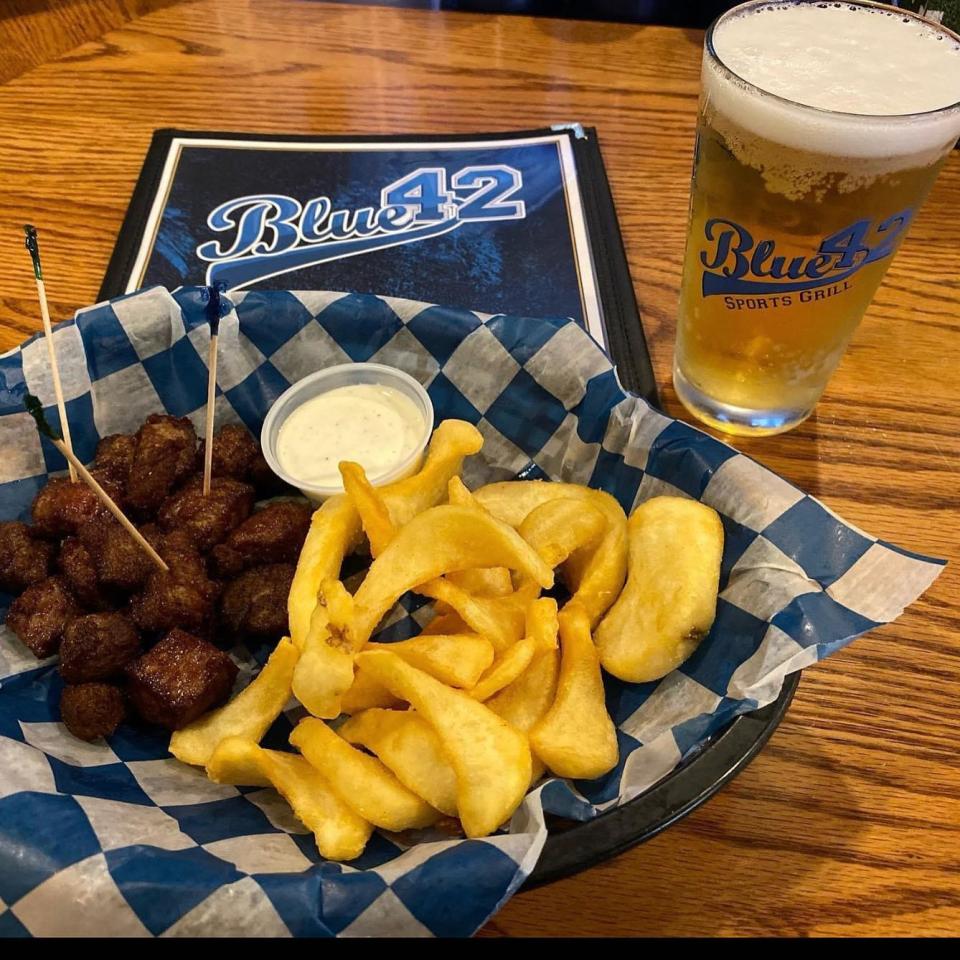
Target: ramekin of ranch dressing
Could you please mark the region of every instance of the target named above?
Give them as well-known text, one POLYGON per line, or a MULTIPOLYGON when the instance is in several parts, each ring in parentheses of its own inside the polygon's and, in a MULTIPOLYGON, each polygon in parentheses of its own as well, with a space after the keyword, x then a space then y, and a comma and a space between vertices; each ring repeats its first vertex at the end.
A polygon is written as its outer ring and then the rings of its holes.
POLYGON ((265 459, 276 474, 318 503, 344 490, 338 464, 343 461, 360 462, 373 485, 383 485, 410 475, 418 469, 433 428, 433 406, 423 386, 401 370, 380 364, 359 363, 334 366, 317 372, 295 383, 275 401, 264 422, 261 439, 265 459))

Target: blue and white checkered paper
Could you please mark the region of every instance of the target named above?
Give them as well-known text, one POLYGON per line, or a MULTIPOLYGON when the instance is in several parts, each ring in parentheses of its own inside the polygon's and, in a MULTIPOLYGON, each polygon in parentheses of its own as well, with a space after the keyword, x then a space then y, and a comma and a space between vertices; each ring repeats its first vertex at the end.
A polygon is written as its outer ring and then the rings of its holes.
MULTIPOLYGON (((85 744, 70 737, 58 721, 59 676, 52 661, 38 663, 5 628, 0 629, 0 935, 469 935, 500 907, 533 868, 546 836, 544 811, 583 820, 623 803, 652 786, 733 717, 776 699, 785 675, 823 658, 878 624, 892 620, 936 578, 943 565, 875 539, 840 520, 818 502, 723 443, 661 414, 621 389, 608 357, 572 320, 491 316, 406 301, 343 293, 237 293, 221 324, 217 424, 240 421, 258 434, 266 410, 287 385, 320 367, 351 360, 383 362, 402 368, 427 385, 439 418, 460 417, 478 425, 486 444, 465 470, 469 486, 523 475, 584 483, 613 493, 627 511, 651 496, 667 494, 698 498, 721 512, 726 534, 717 622, 694 656, 663 681, 632 686, 606 677, 609 707, 620 732, 621 761, 613 772, 594 782, 549 781, 531 793, 504 833, 482 840, 375 835, 363 857, 347 866, 324 861, 280 798, 270 790, 223 787, 169 757, 165 734, 125 726, 107 741, 85 744)), ((82 311, 55 331, 75 448, 86 461, 103 435, 136 429, 148 413, 165 410, 204 423, 207 337, 202 291, 154 289, 82 311)), ((42 341, 34 339, 0 359, 0 518, 27 517, 32 496, 50 474, 66 468, 57 451, 40 438, 21 405, 26 389, 40 396, 53 423, 57 419, 42 341)), ((388 620, 380 639, 409 637, 430 614, 408 597, 388 620)), ((265 743, 282 748, 297 708, 280 718, 265 743)), ((269 651, 237 649, 247 681, 269 651)), ((11 598, 0 596, 0 616, 11 598)))

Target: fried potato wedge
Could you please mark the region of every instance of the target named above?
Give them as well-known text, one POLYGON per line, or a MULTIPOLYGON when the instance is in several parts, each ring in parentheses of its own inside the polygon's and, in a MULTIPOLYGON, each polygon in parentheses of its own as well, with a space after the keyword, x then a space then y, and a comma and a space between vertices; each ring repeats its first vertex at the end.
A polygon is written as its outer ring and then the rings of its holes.
POLYGON ((425 801, 405 787, 383 763, 354 747, 321 720, 308 718, 301 721, 290 735, 290 743, 299 749, 308 762, 318 770, 338 796, 360 816, 382 829, 395 832, 428 826, 438 820, 438 812, 425 801))
POLYGON ((559 626, 557 602, 551 598, 541 598, 533 601, 527 606, 526 621, 526 635, 535 639, 539 650, 555 650, 558 646, 558 634, 559 626))
POLYGON ((596 547, 585 546, 574 552, 563 566, 563 578, 573 593, 572 600, 576 601, 586 610, 592 629, 619 596, 625 582, 627 570, 627 519, 622 507, 614 497, 603 491, 591 490, 591 503, 605 515, 608 526, 606 532, 596 547))
POLYGON ((489 484, 472 491, 475 502, 502 521, 517 529, 527 515, 535 508, 554 499, 570 498, 583 500, 585 488, 578 485, 539 480, 523 480, 521 481, 506 481, 489 484))
POLYGON ((485 605, 498 616, 511 625, 511 635, 517 639, 524 636, 530 605, 539 598, 541 590, 539 584, 528 578, 524 578, 515 591, 507 596, 495 598, 479 598, 479 602, 485 605))
POLYGON ((278 751, 272 751, 262 748, 253 740, 241 737, 228 737, 221 741, 210 757, 207 768, 207 776, 215 783, 247 786, 272 787, 270 762, 278 751))
POLYGON ((707 505, 681 497, 656 497, 636 508, 629 521, 629 573, 624 591, 596 629, 595 640, 603 667, 612 674, 631 683, 660 679, 686 661, 709 631, 715 617, 724 534, 719 515, 707 505))
POLYGON ((505 651, 523 635, 525 616, 525 604, 539 592, 539 586, 532 581, 519 598, 512 593, 506 597, 477 597, 451 582, 447 577, 438 577, 414 588, 417 592, 448 605, 470 630, 489 640, 497 652, 505 651))
POLYGON ((521 732, 527 733, 542 719, 553 704, 555 698, 560 667, 560 649, 539 652, 524 672, 512 683, 486 702, 488 707, 521 732))
POLYGON ((355 596, 355 612, 349 633, 351 648, 358 652, 369 638, 379 621, 401 595, 416 586, 448 572, 476 567, 505 566, 520 573, 547 589, 553 585, 553 571, 513 529, 482 511, 469 507, 442 505, 423 511, 403 527, 380 556, 375 559, 355 596))
POLYGON ((603 514, 589 501, 562 498, 548 501, 534 508, 523 520, 517 529, 520 534, 551 567, 557 567, 569 558, 576 550, 595 548, 607 528, 607 521, 603 514))
POLYGON ((448 761, 438 736, 430 725, 414 711, 371 709, 350 718, 339 728, 338 733, 350 743, 362 746, 373 752, 395 775, 405 786, 445 815, 456 817, 457 781, 455 771, 448 761))
MULTIPOLYGON (((513 592, 513 585, 510 571, 503 566, 493 568, 477 568, 447 573, 447 579, 455 585, 475 597, 487 597, 506 596, 513 592)), ((458 475, 450 479, 448 486, 448 502, 455 505, 479 507, 476 500, 458 475)))
POLYGON ((494 653, 492 644, 480 635, 471 633, 456 635, 422 635, 403 641, 381 644, 370 643, 366 649, 386 649, 401 656, 410 664, 451 686, 462 688, 472 688, 493 663, 494 653))
POLYGON ((345 492, 360 516, 362 527, 368 538, 371 556, 376 557, 388 544, 396 532, 386 503, 369 481, 362 466, 356 462, 343 461, 339 465, 345 492))
POLYGON ((220 742, 211 759, 208 773, 215 782, 255 786, 272 786, 287 801, 296 817, 313 833, 321 856, 331 860, 350 861, 362 853, 373 830, 373 825, 359 816, 339 798, 319 772, 301 756, 264 749, 252 741, 237 737, 230 737, 220 742))
POLYGON ((342 695, 340 707, 341 712, 350 715, 355 715, 372 708, 396 708, 404 705, 402 701, 398 700, 389 690, 373 678, 357 664, 353 683, 347 691, 342 695))
POLYGON ((318 601, 326 610, 329 631, 337 641, 337 645, 341 645, 345 642, 343 639, 353 619, 355 610, 354 598, 341 581, 335 578, 328 578, 322 582, 318 597, 318 601))
POLYGON ((472 632, 470 627, 462 619, 459 615, 452 611, 440 613, 423 628, 420 635, 453 635, 472 632))
POLYGON ((341 633, 335 634, 332 629, 328 609, 323 602, 316 602, 299 660, 294 671, 292 689, 296 698, 313 716, 334 719, 341 711, 340 697, 354 682, 354 653, 346 647, 341 633))
MULTIPOLYGON (((560 650, 555 648, 538 653, 524 672, 512 683, 486 702, 487 706, 520 732, 527 733, 545 716, 555 700, 560 666, 560 650)), ((534 751, 531 783, 538 781, 546 771, 545 764, 534 751)))
MULTIPOLYGON (((339 576, 344 556, 358 544, 362 530, 360 517, 351 499, 344 495, 331 498, 315 512, 298 563, 288 602, 291 637, 304 655, 296 667, 293 687, 295 695, 315 716, 334 717, 339 713, 339 697, 352 681, 352 656, 329 645, 336 640, 327 628, 328 622, 325 611, 318 611, 318 595, 322 581, 339 576)), ((423 465, 417 474, 377 490, 378 495, 386 505, 395 528, 401 527, 416 515, 444 500, 450 478, 459 473, 465 456, 479 452, 484 440, 477 429, 465 421, 445 420, 434 431, 423 465)))
POLYGON ((448 419, 441 422, 433 433, 424 462, 419 472, 410 477, 379 488, 378 492, 388 509, 395 528, 399 529, 420 513, 442 502, 447 494, 450 479, 461 472, 463 461, 466 457, 478 453, 483 446, 483 436, 474 426, 463 420, 448 419))
POLYGON ((530 603, 527 610, 525 637, 504 651, 469 692, 477 700, 486 701, 516 680, 540 652, 557 649, 558 618, 556 601, 551 598, 541 598, 530 603))
POLYGON ((351 501, 345 496, 335 496, 325 502, 313 515, 309 531, 300 555, 288 599, 288 613, 291 639, 302 651, 321 584, 325 579, 338 577, 344 557, 357 543, 361 529, 359 517, 351 501))
MULTIPOLYGON (((475 597, 488 597, 507 596, 514 590, 510 571, 504 567, 477 568, 447 573, 447 579, 460 588, 475 597)), ((448 502, 455 505, 479 507, 473 495, 465 485, 459 476, 455 476, 450 479, 448 486, 448 502)))
POLYGON ((510 571, 504 567, 494 567, 490 568, 475 568, 451 572, 446 575, 447 580, 474 597, 480 598, 501 597, 510 595, 514 590, 510 571))
POLYGON ((486 485, 473 492, 476 502, 500 520, 518 529, 531 511, 549 501, 559 499, 572 499, 588 502, 603 514, 607 522, 607 530, 598 545, 581 547, 565 563, 562 571, 563 579, 574 593, 574 597, 586 610, 593 627, 617 598, 625 581, 627 566, 627 521, 623 510, 614 497, 602 491, 590 489, 579 485, 544 481, 508 481, 486 485))
POLYGON ((294 669, 299 658, 299 651, 289 638, 282 638, 257 676, 236 696, 221 708, 212 711, 172 734, 168 750, 183 763, 205 766, 221 740, 235 735, 258 743, 290 699, 294 669))
POLYGON ((449 481, 447 490, 448 494, 448 503, 463 506, 478 506, 478 505, 473 495, 463 482, 460 476, 452 476, 449 481))
POLYGON ((530 750, 526 737, 468 694, 448 687, 407 663, 396 654, 379 650, 363 652, 358 658, 363 667, 396 696, 405 700, 433 727, 457 776, 457 809, 467 837, 488 836, 510 817, 522 800, 530 782, 532 766, 530 750))
POLYGON ((561 663, 556 696, 551 708, 532 728, 529 734, 531 747, 553 773, 559 776, 580 779, 593 779, 607 772, 617 764, 619 754, 616 730, 606 708, 604 690, 598 656, 590 634, 589 616, 579 604, 571 602, 560 612, 561 663))
POLYGON ((514 681, 527 667, 538 650, 538 642, 534 637, 526 636, 504 651, 468 692, 476 701, 485 701, 514 681))

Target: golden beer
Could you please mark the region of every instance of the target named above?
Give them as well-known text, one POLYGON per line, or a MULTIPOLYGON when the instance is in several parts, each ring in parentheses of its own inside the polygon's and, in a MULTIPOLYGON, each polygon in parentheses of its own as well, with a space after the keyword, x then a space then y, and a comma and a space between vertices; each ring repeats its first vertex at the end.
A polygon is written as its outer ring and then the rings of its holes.
POLYGON ((673 379, 680 399, 696 417, 727 432, 757 435, 788 430, 810 415, 960 131, 960 38, 899 11, 870 3, 806 3, 785 0, 743 4, 719 19, 707 36, 673 379), (931 58, 937 62, 930 78, 901 89, 911 60, 922 57, 912 70, 928 71, 931 58), (875 65, 880 52, 889 62, 882 71, 875 65), (837 40, 835 57, 824 35, 837 40), (844 96, 830 86, 834 73, 844 96))

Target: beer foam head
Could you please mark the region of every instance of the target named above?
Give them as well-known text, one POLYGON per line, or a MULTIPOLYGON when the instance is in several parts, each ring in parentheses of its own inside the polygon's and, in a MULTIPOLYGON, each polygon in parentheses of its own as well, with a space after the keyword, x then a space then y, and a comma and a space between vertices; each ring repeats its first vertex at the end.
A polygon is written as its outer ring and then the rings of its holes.
POLYGON ((798 150, 849 158, 910 159, 902 166, 915 165, 918 156, 929 154, 931 163, 960 136, 960 43, 954 35, 903 11, 871 4, 783 0, 747 4, 720 18, 709 36, 714 56, 705 56, 703 79, 708 104, 746 131, 798 150))

